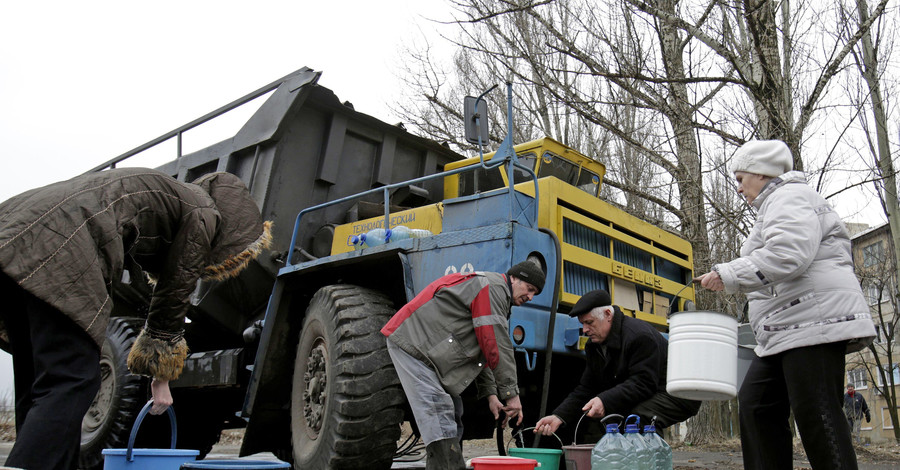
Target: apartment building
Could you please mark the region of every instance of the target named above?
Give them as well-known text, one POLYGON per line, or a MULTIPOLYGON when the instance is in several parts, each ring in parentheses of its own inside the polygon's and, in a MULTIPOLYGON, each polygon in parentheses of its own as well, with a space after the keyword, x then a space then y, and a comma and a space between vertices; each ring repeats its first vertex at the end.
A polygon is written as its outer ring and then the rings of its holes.
POLYGON ((892 297, 892 290, 896 289, 896 268, 889 226, 885 224, 869 228, 850 227, 853 257, 855 268, 876 325, 877 335, 874 345, 874 352, 869 348, 847 356, 847 383, 854 385, 856 391, 865 398, 871 413, 871 421, 867 422, 863 418, 855 431, 857 439, 862 442, 879 443, 895 439, 894 425, 884 393, 893 382, 895 393, 900 392, 900 345, 894 332, 896 293, 892 297), (880 366, 886 374, 877 373, 880 366))

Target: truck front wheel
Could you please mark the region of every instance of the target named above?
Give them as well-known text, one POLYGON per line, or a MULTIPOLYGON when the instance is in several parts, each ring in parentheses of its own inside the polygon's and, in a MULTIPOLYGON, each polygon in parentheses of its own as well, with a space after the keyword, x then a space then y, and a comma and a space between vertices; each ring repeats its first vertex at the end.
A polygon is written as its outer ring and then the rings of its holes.
POLYGON ((126 447, 132 423, 146 400, 146 390, 140 376, 131 375, 126 365, 128 353, 144 322, 143 318, 110 318, 100 358, 101 372, 101 387, 82 422, 79 468, 87 470, 101 469, 104 463, 101 451, 105 448, 122 448, 126 447))
POLYGON ((308 308, 300 336, 294 369, 291 405, 291 427, 294 468, 349 468, 390 469, 400 434, 399 424, 403 419, 404 395, 386 348, 385 339, 380 330, 395 311, 391 301, 379 292, 351 285, 334 285, 324 287, 315 294, 308 308))

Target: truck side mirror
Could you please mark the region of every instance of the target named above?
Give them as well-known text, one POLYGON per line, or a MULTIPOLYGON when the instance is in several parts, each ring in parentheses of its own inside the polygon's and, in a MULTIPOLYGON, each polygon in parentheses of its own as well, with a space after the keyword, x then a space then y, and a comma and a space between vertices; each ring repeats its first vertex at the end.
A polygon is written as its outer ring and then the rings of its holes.
POLYGON ((487 105, 486 101, 482 98, 479 102, 477 97, 467 96, 464 99, 464 113, 465 137, 468 142, 475 144, 479 144, 479 135, 482 145, 488 144, 488 128, 487 105))

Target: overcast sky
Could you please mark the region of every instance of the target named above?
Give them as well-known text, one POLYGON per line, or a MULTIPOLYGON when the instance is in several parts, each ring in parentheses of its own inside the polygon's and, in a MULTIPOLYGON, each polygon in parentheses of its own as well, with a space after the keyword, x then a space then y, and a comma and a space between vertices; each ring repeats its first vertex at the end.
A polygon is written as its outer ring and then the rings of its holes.
MULTIPOLYGON (((396 98, 400 84, 396 72, 403 45, 435 36, 441 26, 427 19, 448 19, 449 7, 441 0, 246 1, 208 0, 138 2, 133 1, 8 1, 0 3, 0 156, 4 165, 0 177, 0 201, 34 187, 70 178, 157 137, 304 66, 324 72, 319 83, 333 90, 341 100, 351 100, 356 110, 392 122, 387 103, 396 98)), ((219 129, 191 131, 184 136, 185 153, 224 139, 219 129)), ((12 388, 10 355, 0 352, 0 398, 12 388)), ((174 145, 163 146, 164 162, 174 158, 174 145)))

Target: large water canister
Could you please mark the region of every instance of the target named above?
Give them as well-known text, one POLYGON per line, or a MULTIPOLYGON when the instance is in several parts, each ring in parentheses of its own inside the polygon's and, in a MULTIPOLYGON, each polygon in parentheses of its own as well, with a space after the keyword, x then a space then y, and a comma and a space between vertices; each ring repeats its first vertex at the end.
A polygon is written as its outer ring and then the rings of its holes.
POLYGON ((698 400, 727 400, 735 397, 737 392, 737 320, 729 315, 712 311, 685 311, 675 313, 669 316, 669 334, 667 374, 667 392, 676 397, 698 400))

